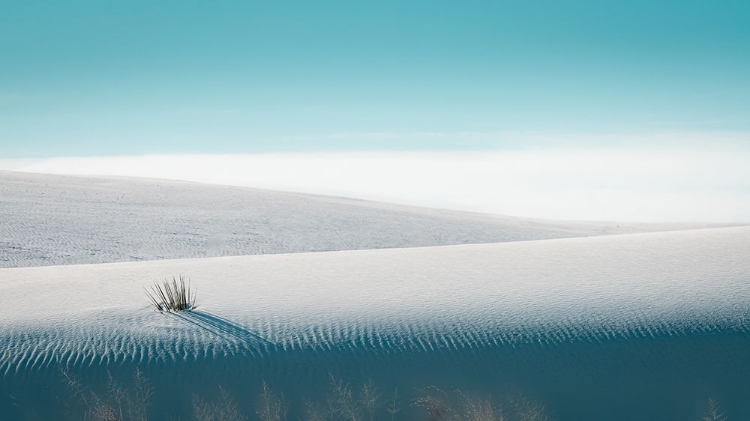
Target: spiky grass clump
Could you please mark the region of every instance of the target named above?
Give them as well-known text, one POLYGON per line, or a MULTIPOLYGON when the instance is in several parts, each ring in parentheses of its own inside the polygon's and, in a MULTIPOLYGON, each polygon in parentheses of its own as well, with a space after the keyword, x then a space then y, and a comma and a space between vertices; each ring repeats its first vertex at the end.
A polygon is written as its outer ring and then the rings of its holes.
POLYGON ((196 295, 195 291, 190 289, 189 281, 180 274, 179 278, 166 279, 160 283, 155 281, 150 290, 146 292, 154 308, 160 312, 174 312, 189 311, 195 309, 195 301, 196 295))

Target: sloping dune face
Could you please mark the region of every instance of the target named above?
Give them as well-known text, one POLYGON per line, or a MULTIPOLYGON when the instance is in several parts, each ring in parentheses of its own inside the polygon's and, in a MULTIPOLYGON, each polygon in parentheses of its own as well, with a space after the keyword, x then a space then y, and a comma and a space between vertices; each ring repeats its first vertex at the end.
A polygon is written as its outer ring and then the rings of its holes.
POLYGON ((482 406, 484 396, 509 419, 607 420, 686 420, 698 418, 709 397, 715 399, 731 419, 747 419, 750 408, 750 227, 494 244, 252 256, 7 269, 0 270, 0 371, 3 375, 0 404, 10 418, 41 417, 81 419, 103 405, 144 407, 153 419, 201 419, 203 412, 228 407, 253 415, 283 392, 290 419, 307 419, 321 411, 333 419, 420 419, 438 410, 466 414, 482 406), (149 282, 181 274, 189 277, 198 294, 198 308, 192 312, 164 315, 150 308, 143 289, 149 282), (370 379, 381 396, 370 412, 366 397, 370 379), (154 394, 143 400, 124 396, 142 396, 142 377, 148 378, 154 394), (261 392, 264 381, 276 395, 261 392))
POLYGON ((338 198, 199 184, 151 180, 57 176, 0 171, 0 267, 19 267, 117 262, 180 258, 426 246, 561 238, 685 228, 679 226, 591 223, 548 222, 400 206, 338 198))

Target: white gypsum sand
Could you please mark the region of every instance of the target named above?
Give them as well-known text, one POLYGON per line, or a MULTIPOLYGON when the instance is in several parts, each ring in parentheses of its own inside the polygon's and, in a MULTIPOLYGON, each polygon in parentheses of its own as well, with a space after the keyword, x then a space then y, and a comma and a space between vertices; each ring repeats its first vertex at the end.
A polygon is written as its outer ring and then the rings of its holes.
POLYGON ((330 376, 356 386, 372 378, 384 390, 401 390, 404 420, 420 415, 409 402, 428 386, 474 389, 495 396, 531 395, 563 419, 634 419, 645 411, 659 419, 692 414, 693 402, 713 396, 742 415, 749 375, 750 283, 750 228, 741 227, 491 244, 165 260, 157 261, 0 269, 0 409, 21 420, 29 414, 59 417, 61 401, 73 406, 71 419, 80 419, 94 397, 119 401, 137 369, 153 383, 156 392, 149 406, 152 417, 192 419, 191 399, 231 392, 244 412, 252 415, 264 381, 291 400, 291 417, 303 416, 305 401, 325 402, 330 376), (198 293, 196 312, 163 314, 154 311, 142 289, 156 280, 180 274, 187 276, 198 293))
POLYGON ((341 198, 162 180, 45 175, 0 171, 0 267, 19 267, 255 254, 264 254, 504 242, 694 228, 709 225, 699 224, 639 224, 635 223, 550 221, 413 207, 341 198))
POLYGON ((204 358, 210 347, 215 355, 275 349, 325 349, 333 346, 376 347, 397 346, 383 341, 383 337, 399 336, 398 345, 403 350, 511 345, 515 341, 588 341, 609 336, 642 336, 679 333, 681 329, 705 329, 718 322, 732 321, 739 330, 747 327, 743 318, 748 312, 750 260, 750 228, 717 229, 513 243, 422 248, 271 255, 7 269, 0 270, 2 349, 0 365, 6 375, 21 370, 39 370, 51 364, 105 364, 129 360, 204 358), (198 292, 198 311, 227 321, 249 336, 243 338, 201 328, 181 318, 154 312, 142 288, 173 274, 185 274, 198 292), (530 329, 517 336, 518 326, 530 329))
MULTIPOLYGON (((98 405, 128 402, 125 411, 145 411, 131 402, 135 378, 149 379, 155 390, 148 409, 151 419, 203 419, 193 412, 196 397, 211 402, 218 392, 235 395, 243 413, 254 414, 264 381, 290 399, 290 420, 304 417, 308 402, 327 405, 331 376, 355 388, 371 379, 383 391, 401 390, 400 420, 412 420, 423 415, 412 403, 429 386, 466 389, 511 399, 503 404, 512 409, 521 395, 536 398, 561 420, 603 419, 630 420, 649 412, 656 419, 688 419, 695 402, 713 396, 742 417, 750 387, 749 281, 750 228, 716 228, 701 224, 650 224, 547 221, 421 208, 340 198, 161 180, 57 176, 0 172, 0 267, 0 304, 0 413, 4 419, 109 419, 98 405), (156 313, 144 291, 152 282, 181 275, 188 277, 198 296, 196 311, 176 314, 156 313), (697 228, 709 229, 666 232, 640 232, 697 228)), ((377 419, 391 420, 382 406, 377 419)))

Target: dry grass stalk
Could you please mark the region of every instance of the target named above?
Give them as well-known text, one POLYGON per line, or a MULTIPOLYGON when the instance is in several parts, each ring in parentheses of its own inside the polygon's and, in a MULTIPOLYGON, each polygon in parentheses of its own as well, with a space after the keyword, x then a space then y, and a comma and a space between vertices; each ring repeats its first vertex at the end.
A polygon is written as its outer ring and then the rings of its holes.
POLYGON ((260 400, 256 409, 256 413, 261 421, 285 421, 287 416, 287 407, 284 401, 283 396, 279 397, 274 394, 266 382, 264 381, 260 400))
POLYGON ((454 419, 458 419, 457 414, 451 404, 447 393, 440 389, 433 386, 425 389, 425 395, 413 400, 413 406, 422 407, 426 411, 427 420, 432 421, 445 421, 454 419))
POLYGON ((200 421, 247 421, 248 417, 242 412, 230 394, 223 388, 219 385, 219 393, 220 391, 219 401, 214 403, 208 402, 197 396, 193 396, 193 412, 195 420, 200 421))
POLYGON ((401 407, 401 403, 398 392, 398 388, 394 388, 394 391, 392 399, 390 399, 386 407, 386 410, 391 417, 391 421, 394 421, 396 414, 400 413, 401 407))
POLYGON ((371 379, 363 385, 360 391, 360 396, 359 400, 363 407, 368 417, 368 421, 375 421, 375 415, 378 405, 380 395, 376 387, 371 379))
POLYGON ((84 411, 82 419, 86 421, 147 421, 151 398, 154 392, 152 385, 139 369, 136 369, 133 378, 132 389, 123 387, 112 375, 108 374, 106 393, 98 394, 86 387, 67 371, 62 371, 63 378, 75 398, 79 399, 84 405, 84 411))
POLYGON ((726 421, 726 417, 715 400, 711 398, 708 400, 707 411, 703 414, 702 419, 704 421, 726 421))

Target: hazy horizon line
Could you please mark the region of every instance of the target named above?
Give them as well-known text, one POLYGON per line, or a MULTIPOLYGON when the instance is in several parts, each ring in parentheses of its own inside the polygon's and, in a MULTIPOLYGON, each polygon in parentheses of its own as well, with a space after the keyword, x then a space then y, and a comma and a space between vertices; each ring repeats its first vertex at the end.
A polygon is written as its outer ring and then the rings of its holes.
POLYGON ((605 150, 544 150, 445 152, 447 151, 375 152, 284 152, 249 154, 160 154, 133 156, 72 157, 0 160, 0 169, 62 175, 118 176, 187 181, 346 197, 399 204, 545 219, 674 222, 692 221, 726 223, 750 222, 750 149, 741 151, 675 150, 641 150, 633 148, 605 150))

